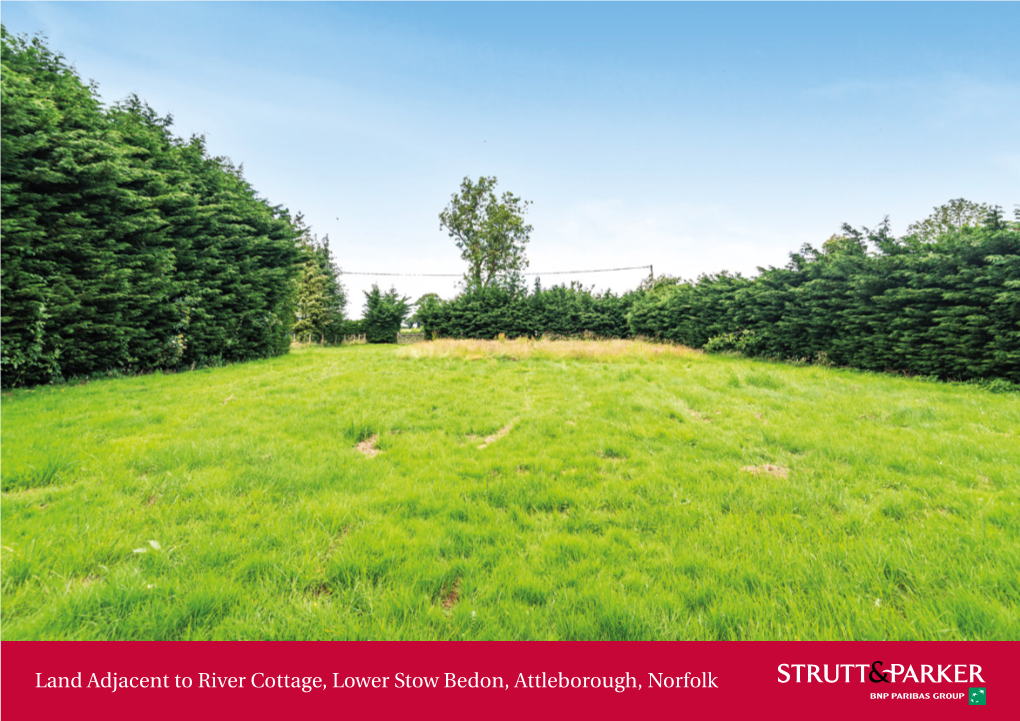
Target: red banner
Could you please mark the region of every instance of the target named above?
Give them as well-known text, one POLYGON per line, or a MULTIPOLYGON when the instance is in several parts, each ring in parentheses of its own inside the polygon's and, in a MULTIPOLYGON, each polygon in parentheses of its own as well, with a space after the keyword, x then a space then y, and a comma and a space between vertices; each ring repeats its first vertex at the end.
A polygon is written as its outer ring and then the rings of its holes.
POLYGON ((105 719, 196 719, 247 716, 261 718, 308 715, 315 719, 414 717, 554 718, 728 715, 872 719, 920 717, 927 719, 1020 719, 1020 644, 984 642, 624 642, 590 643, 568 642, 207 642, 4 642, 2 646, 2 711, 5 719, 95 716, 105 719))

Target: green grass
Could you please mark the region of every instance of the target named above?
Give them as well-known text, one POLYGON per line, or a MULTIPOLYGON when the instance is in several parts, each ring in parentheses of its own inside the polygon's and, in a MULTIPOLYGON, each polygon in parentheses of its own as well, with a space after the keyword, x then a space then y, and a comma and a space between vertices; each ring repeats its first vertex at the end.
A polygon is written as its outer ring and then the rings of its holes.
POLYGON ((355 346, 301 349, 285 357, 223 368, 5 392, 2 403, 2 639, 1018 639, 1020 631, 1020 396, 903 378, 695 354, 574 359, 549 356, 414 356, 410 348, 355 346), (375 436, 379 455, 368 459, 354 446, 375 436), (512 423, 511 430, 479 450, 486 439, 512 423))

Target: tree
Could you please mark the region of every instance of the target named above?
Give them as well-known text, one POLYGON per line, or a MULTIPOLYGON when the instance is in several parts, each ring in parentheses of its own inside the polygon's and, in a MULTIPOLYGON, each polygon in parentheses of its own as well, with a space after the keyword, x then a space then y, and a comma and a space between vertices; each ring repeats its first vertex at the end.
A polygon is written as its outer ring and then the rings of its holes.
POLYGON ((135 95, 104 109, 95 84, 85 84, 62 56, 49 50, 41 38, 12 35, 0 24, 0 130, 2 237, 0 248, 0 364, 3 385, 32 384, 109 371, 131 372, 261 357, 287 352, 294 311, 294 281, 303 261, 298 232, 286 210, 263 200, 227 158, 209 157, 202 137, 181 140, 171 134, 172 117, 161 117, 135 95))
POLYGON ((675 276, 668 274, 661 274, 658 276, 652 277, 651 275, 643 279, 638 286, 639 290, 647 292, 655 292, 661 288, 665 288, 683 284, 684 282, 680 276, 675 276))
POLYGON ((454 240, 469 268, 463 279, 468 289, 498 286, 514 291, 523 288, 523 271, 529 265, 524 251, 533 228, 523 221, 530 203, 506 191, 499 199, 495 192, 497 178, 481 176, 476 183, 467 177, 463 179, 459 193, 453 195, 449 204, 439 215, 441 229, 445 229, 454 240))
POLYGON ((414 304, 415 311, 407 320, 409 326, 420 326, 424 323, 424 319, 441 301, 440 297, 435 293, 426 293, 420 297, 414 304))
POLYGON ((395 343, 402 323, 409 313, 409 298, 398 295, 396 289, 392 288, 383 294, 377 285, 373 284, 371 291, 364 292, 366 300, 362 325, 367 343, 395 343))
POLYGON ((949 201, 941 206, 934 208, 934 212, 926 219, 911 224, 907 229, 907 235, 912 236, 923 242, 930 243, 942 235, 964 227, 976 227, 982 224, 991 209, 989 205, 970 201, 960 198, 949 201))
POLYGON ((343 335, 342 326, 347 299, 345 290, 339 278, 339 271, 328 245, 328 236, 319 239, 304 222, 303 216, 299 214, 293 222, 300 233, 299 242, 305 259, 298 278, 296 301, 296 321, 292 332, 297 338, 309 333, 315 338, 333 338, 343 335))
POLYGON ((993 206, 988 208, 982 220, 983 227, 994 231, 1007 229, 1007 223, 1003 217, 1002 207, 997 206, 993 206))

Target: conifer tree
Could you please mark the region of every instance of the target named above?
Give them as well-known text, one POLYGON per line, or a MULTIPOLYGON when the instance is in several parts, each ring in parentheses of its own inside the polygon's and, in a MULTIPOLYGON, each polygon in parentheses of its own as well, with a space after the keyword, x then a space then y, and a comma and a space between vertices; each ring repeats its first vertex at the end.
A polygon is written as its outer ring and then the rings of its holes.
POLYGON ((294 281, 305 257, 298 241, 300 233, 286 210, 262 200, 228 159, 210 157, 201 136, 184 141, 171 135, 172 117, 161 117, 134 95, 106 110, 98 101, 96 88, 83 82, 61 56, 50 51, 41 39, 13 36, 2 27, 2 249, 0 283, 0 361, 4 385, 38 383, 100 372, 173 368, 191 364, 261 357, 287 352, 294 312, 294 281))
POLYGON ((364 291, 365 298, 364 317, 362 323, 367 342, 372 343, 395 343, 403 321, 408 315, 410 309, 409 298, 398 295, 397 291, 393 288, 383 294, 377 285, 373 284, 371 291, 364 291))
POLYGON ((343 336, 344 312, 347 300, 345 291, 339 277, 340 273, 330 250, 328 235, 320 240, 304 223, 303 217, 299 214, 295 220, 296 227, 299 231, 303 260, 299 277, 296 300, 296 321, 293 332, 297 338, 310 334, 314 339, 337 339, 343 336))

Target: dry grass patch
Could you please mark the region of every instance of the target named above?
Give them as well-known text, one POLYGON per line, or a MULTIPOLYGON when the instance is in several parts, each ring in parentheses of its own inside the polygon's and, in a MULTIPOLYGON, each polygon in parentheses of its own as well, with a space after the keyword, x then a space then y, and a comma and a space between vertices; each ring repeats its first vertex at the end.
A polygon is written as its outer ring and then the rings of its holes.
POLYGON ((315 583, 307 590, 312 596, 319 597, 331 595, 331 588, 325 583, 315 583))
POLYGON ((742 471, 755 474, 766 474, 780 478, 786 478, 789 472, 788 468, 782 466, 771 464, 764 464, 757 466, 745 466, 741 468, 742 471))
POLYGON ((694 358, 702 356, 702 352, 680 345, 630 340, 555 340, 518 338, 514 340, 465 340, 443 339, 401 347, 397 352, 398 357, 411 359, 432 358, 459 358, 470 360, 493 358, 512 360, 540 359, 551 360, 584 359, 605 362, 628 359, 656 360, 670 358, 694 358))
POLYGON ((450 611, 455 607, 459 600, 461 580, 459 577, 448 591, 444 586, 440 593, 442 606, 445 610, 450 611))
POLYGON ((486 437, 483 443, 478 446, 479 450, 483 449, 508 434, 512 429, 516 421, 511 421, 510 423, 500 428, 497 432, 486 437))
POLYGON ((375 434, 354 446, 359 452, 368 457, 373 458, 381 452, 374 446, 379 437, 378 434, 375 434))

